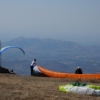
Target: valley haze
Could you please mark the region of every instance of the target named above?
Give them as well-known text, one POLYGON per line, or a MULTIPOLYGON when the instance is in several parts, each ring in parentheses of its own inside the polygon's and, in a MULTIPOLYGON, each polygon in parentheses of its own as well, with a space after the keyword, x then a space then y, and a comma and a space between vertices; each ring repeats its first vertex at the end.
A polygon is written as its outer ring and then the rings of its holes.
POLYGON ((46 69, 54 71, 63 72, 74 73, 77 67, 79 66, 83 69, 83 73, 99 73, 100 71, 100 45, 91 45, 86 46, 80 45, 74 42, 68 41, 54 40, 56 39, 46 38, 42 39, 38 38, 31 38, 19 37, 6 42, 2 42, 2 47, 7 46, 18 46, 24 49, 25 53, 25 55, 21 54, 23 53, 18 50, 14 49, 12 49, 6 50, 6 51, 2 53, 1 57, 2 63, 1 63, 3 67, 8 68, 9 70, 13 69, 14 70, 16 74, 21 75, 30 75, 30 65, 34 58, 38 59, 37 60, 37 65, 38 65, 46 69))

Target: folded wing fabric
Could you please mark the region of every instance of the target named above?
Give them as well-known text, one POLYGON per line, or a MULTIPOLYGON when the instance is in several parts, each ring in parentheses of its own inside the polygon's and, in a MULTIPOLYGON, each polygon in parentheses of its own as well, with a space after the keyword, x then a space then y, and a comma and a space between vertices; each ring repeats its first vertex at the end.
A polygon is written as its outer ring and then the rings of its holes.
POLYGON ((90 95, 99 95, 100 97, 100 86, 93 85, 89 85, 85 84, 83 86, 81 85, 75 85, 74 83, 74 86, 72 82, 71 84, 66 84, 68 85, 62 86, 60 84, 59 89, 59 91, 63 92, 67 92, 77 94, 90 95))

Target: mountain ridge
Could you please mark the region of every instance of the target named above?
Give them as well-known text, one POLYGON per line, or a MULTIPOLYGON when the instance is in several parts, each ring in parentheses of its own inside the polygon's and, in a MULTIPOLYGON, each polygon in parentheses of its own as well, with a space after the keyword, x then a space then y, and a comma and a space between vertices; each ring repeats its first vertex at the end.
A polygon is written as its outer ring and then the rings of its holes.
POLYGON ((30 73, 30 69, 29 68, 31 62, 35 57, 37 60, 37 64, 47 69, 55 71, 67 72, 71 72, 74 73, 74 71, 77 67, 78 66, 82 67, 84 73, 92 73, 97 72, 97 69, 99 69, 100 63, 100 55, 99 50, 100 52, 100 47, 98 46, 82 46, 73 42, 69 41, 53 40, 55 39, 48 38, 42 39, 36 38, 32 38, 18 37, 20 38, 13 39, 13 40, 2 43, 2 47, 10 45, 18 46, 24 49, 26 53, 24 57, 20 52, 20 51, 13 50, 9 50, 2 54, 2 58, 3 66, 4 66, 8 67, 12 69, 12 66, 14 66, 13 68, 15 69, 17 73, 23 74, 30 73), (96 68, 94 69, 90 69, 94 67, 96 68), (95 61, 96 62, 91 62, 91 61, 95 61))

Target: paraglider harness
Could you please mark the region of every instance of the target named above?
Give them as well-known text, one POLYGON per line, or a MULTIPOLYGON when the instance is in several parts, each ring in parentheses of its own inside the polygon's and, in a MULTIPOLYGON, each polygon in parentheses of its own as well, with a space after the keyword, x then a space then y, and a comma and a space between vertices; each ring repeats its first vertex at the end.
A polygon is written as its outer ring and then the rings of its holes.
POLYGON ((82 70, 83 69, 80 68, 76 69, 75 74, 82 74, 82 70))

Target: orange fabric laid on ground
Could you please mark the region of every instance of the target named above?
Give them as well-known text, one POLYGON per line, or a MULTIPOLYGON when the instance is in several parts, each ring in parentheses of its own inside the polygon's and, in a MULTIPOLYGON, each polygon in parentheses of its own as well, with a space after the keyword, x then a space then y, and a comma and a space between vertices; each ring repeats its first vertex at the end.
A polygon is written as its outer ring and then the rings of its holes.
POLYGON ((77 79, 100 79, 100 74, 80 74, 66 73, 55 72, 48 70, 47 70, 39 66, 38 65, 38 69, 44 74, 50 77, 57 78, 64 78, 77 79))

